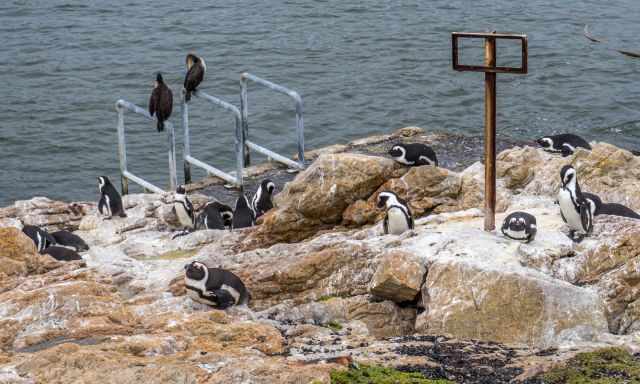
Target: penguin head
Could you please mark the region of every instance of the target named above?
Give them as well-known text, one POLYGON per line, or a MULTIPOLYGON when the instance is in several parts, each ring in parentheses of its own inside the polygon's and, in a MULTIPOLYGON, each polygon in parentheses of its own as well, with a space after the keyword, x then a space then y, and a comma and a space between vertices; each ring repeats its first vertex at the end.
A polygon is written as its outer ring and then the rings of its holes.
POLYGON ((183 185, 179 185, 176 190, 176 194, 183 195, 186 193, 185 189, 183 185))
POLYGON ((386 191, 379 193, 377 200, 377 207, 379 208, 383 208, 392 204, 397 204, 399 203, 397 195, 395 193, 387 191, 386 191))
POLYGON ((216 202, 218 209, 223 220, 224 225, 227 226, 231 226, 232 224, 233 216, 233 212, 232 208, 224 204, 223 204, 216 202))
POLYGON ((98 188, 100 192, 103 192, 104 188, 108 185, 112 184, 111 183, 107 176, 101 176, 97 178, 98 182, 98 188))
POLYGON ((524 218, 520 216, 514 216, 509 219, 507 224, 509 229, 513 231, 524 231, 526 228, 526 223, 524 218))
POLYGON ((570 186, 575 185, 576 181, 576 171, 574 167, 570 165, 565 165, 561 170, 560 175, 561 177, 562 187, 566 189, 566 188, 570 186))
POLYGON ((389 155, 393 157, 394 158, 402 158, 406 156, 406 149, 404 145, 400 144, 396 144, 388 151, 389 155))
POLYGON ((540 145, 542 148, 546 149, 553 148, 553 145, 554 143, 552 138, 548 136, 544 136, 536 140, 536 143, 540 145))
POLYGON ((266 179, 261 182, 261 186, 262 190, 266 192, 270 195, 275 191, 275 185, 270 179, 266 179))
POLYGON ((208 267, 202 263, 197 261, 193 261, 193 262, 184 266, 185 272, 186 277, 190 279, 199 281, 202 280, 206 280, 208 273, 208 267))

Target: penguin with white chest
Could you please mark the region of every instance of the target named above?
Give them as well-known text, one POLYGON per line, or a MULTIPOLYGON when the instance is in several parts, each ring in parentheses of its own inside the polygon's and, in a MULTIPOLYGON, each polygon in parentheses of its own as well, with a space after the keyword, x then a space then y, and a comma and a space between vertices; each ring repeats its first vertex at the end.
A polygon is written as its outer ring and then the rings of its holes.
POLYGON ((261 216, 268 211, 273 208, 272 195, 275 190, 275 185, 270 179, 264 179, 261 183, 254 195, 252 201, 252 206, 256 216, 256 218, 261 216))
POLYGON ((255 225, 255 213, 252 208, 245 194, 241 193, 236 202, 235 209, 233 214, 232 225, 232 229, 237 229, 249 227, 255 225))
POLYGON ((399 235, 414 228, 414 220, 410 210, 406 202, 398 197, 395 193, 386 191, 387 192, 382 192, 378 195, 377 204, 378 208, 386 208, 386 214, 383 223, 384 234, 392 234, 399 235))
POLYGON ((98 204, 98 212, 107 219, 109 219, 115 216, 123 217, 127 217, 123 206, 122 199, 120 195, 107 176, 100 176, 98 179, 98 187, 100 194, 100 198, 98 204))
POLYGON ((561 187, 558 196, 558 203, 560 207, 561 216, 563 220, 570 228, 570 236, 574 241, 579 242, 591 233, 593 228, 593 215, 591 206, 582 193, 577 180, 577 174, 575 168, 570 165, 565 165, 561 170, 560 174, 561 180, 561 187))
POLYGON ((186 194, 185 188, 181 185, 177 187, 174 197, 174 210, 179 222, 184 231, 178 234, 173 238, 184 235, 194 230, 196 225, 195 214, 193 206, 186 194))
POLYGON ((250 294, 241 280, 241 279, 231 272, 220 268, 210 268, 198 261, 193 261, 192 263, 185 265, 185 285, 189 296, 196 301, 220 309, 224 309, 234 305, 248 305, 250 298, 250 294))
POLYGON ((590 193, 583 192, 584 197, 590 205, 592 216, 605 215, 610 215, 629 218, 636 219, 640 219, 640 214, 639 214, 630 208, 621 204, 615 203, 606 203, 601 200, 600 197, 594 194, 590 193))
POLYGON ((558 153, 565 157, 573 154, 577 148, 583 148, 589 150, 593 149, 586 140, 579 136, 574 134, 558 134, 560 135, 544 136, 535 141, 542 147, 544 151, 552 153, 558 153))
POLYGON ((405 165, 415 166, 428 165, 438 166, 437 156, 432 148, 424 144, 418 143, 411 143, 409 144, 396 144, 388 152, 393 159, 398 162, 405 165))
POLYGON ((30 225, 23 225, 22 232, 26 235, 33 241, 37 248, 38 252, 42 253, 45 249, 57 243, 56 242, 55 238, 44 229, 36 226, 30 225))
POLYGON ((536 218, 532 215, 525 212, 513 212, 504 219, 501 229, 502 233, 508 238, 528 243, 534 240, 537 232, 537 227, 536 218))

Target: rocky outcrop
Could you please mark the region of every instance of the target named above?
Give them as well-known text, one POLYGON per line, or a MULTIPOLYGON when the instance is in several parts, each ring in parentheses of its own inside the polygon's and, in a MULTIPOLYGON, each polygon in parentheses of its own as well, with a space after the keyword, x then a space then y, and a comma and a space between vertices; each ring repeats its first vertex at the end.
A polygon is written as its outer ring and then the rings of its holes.
POLYGON ((76 230, 83 216, 95 209, 95 204, 86 202, 67 203, 65 202, 52 200, 45 197, 38 197, 28 200, 17 201, 11 206, 0 209, 0 222, 9 218, 18 219, 22 224, 26 224, 47 227, 51 229, 59 229, 76 230))
POLYGON ((421 259, 414 254, 409 252, 396 250, 386 253, 378 266, 376 271, 371 280, 370 287, 370 292, 374 295, 400 303, 415 300, 425 279, 426 271, 426 267, 421 259))

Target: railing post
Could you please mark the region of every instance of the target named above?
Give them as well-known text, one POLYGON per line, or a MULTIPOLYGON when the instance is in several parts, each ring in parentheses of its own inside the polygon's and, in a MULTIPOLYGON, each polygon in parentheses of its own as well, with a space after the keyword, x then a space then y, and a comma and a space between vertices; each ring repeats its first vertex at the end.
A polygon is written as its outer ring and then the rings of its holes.
MULTIPOLYGON (((485 207, 484 228, 487 232, 495 229, 496 184, 496 147, 495 143, 496 139, 496 73, 492 72, 486 72, 485 75, 485 175, 485 207)), ((485 66, 488 68, 495 68, 496 64, 496 39, 490 37, 485 39, 485 66)))
POLYGON ((188 114, 189 112, 188 105, 184 99, 184 94, 182 100, 182 124, 184 135, 184 148, 183 153, 184 175, 184 183, 187 184, 191 183, 191 166, 187 159, 191 154, 190 151, 190 143, 189 120, 188 114))
MULTIPOLYGON (((248 81, 246 77, 246 73, 242 73, 240 82, 241 92, 241 104, 242 128, 242 133, 243 143, 249 139, 248 116, 248 96, 247 87, 248 81)), ((250 166, 250 151, 248 146, 244 145, 244 166, 250 166)))
POLYGON ((298 139, 298 161, 301 167, 304 167, 304 133, 303 110, 303 106, 301 98, 297 92, 292 92, 292 96, 296 101, 296 124, 298 139))
POLYGON ((166 122, 168 143, 169 148, 168 151, 169 168, 170 178, 170 190, 175 191, 177 187, 176 157, 175 154, 175 134, 173 124, 166 122))
POLYGON ((121 194, 124 195, 128 194, 128 180, 125 175, 127 170, 126 147, 125 137, 124 130, 124 111, 120 107, 120 100, 116 104, 116 108, 118 115, 117 133, 118 135, 118 147, 121 178, 121 194))

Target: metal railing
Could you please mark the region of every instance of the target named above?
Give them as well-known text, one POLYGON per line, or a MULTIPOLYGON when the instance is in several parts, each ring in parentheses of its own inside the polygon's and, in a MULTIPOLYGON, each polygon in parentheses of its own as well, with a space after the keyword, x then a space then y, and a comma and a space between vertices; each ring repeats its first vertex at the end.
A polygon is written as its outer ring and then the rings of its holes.
MULTIPOLYGON (((164 193, 164 190, 128 171, 127 166, 124 115, 125 110, 126 110, 142 115, 148 119, 155 121, 156 119, 150 115, 147 111, 134 104, 121 99, 116 102, 116 109, 118 113, 118 123, 117 127, 118 137, 118 145, 120 165, 122 190, 123 195, 128 194, 128 182, 129 180, 141 186, 145 189, 157 193, 164 193)), ((165 121, 164 125, 167 131, 168 143, 169 170, 170 176, 170 190, 175 190, 177 185, 175 146, 175 138, 173 125, 169 121, 165 121)))
POLYGON ((302 100, 298 93, 294 91, 246 72, 241 74, 241 99, 242 125, 244 144, 243 148, 244 154, 244 165, 250 165, 250 154, 249 150, 252 149, 288 166, 293 168, 304 169, 304 130, 302 100), (286 95, 290 97, 295 101, 298 154, 298 163, 286 157, 276 153, 249 140, 248 107, 248 101, 247 88, 249 80, 262 85, 272 90, 286 95))
POLYGON ((191 156, 189 122, 189 104, 182 100, 182 122, 184 133, 184 151, 183 155, 184 161, 184 173, 185 183, 191 183, 191 164, 195 166, 199 167, 216 176, 239 187, 242 187, 243 181, 242 171, 244 167, 243 156, 244 158, 244 150, 242 132, 242 119, 240 110, 235 106, 229 103, 200 91, 196 91, 192 94, 197 98, 201 98, 213 104, 233 113, 235 120, 235 140, 236 168, 235 175, 223 171, 207 164, 191 156))

